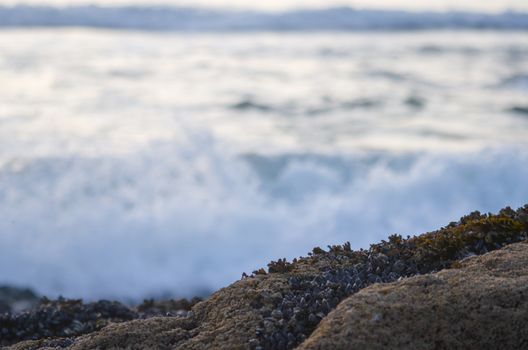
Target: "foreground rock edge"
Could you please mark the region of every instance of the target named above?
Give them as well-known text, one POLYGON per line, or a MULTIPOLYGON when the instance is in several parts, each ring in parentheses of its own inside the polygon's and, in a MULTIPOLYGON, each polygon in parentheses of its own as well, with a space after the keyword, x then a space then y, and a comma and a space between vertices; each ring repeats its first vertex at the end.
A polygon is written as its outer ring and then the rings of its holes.
POLYGON ((364 289, 344 301, 322 321, 314 333, 297 349, 302 350, 329 349, 497 349, 528 349, 528 244, 524 242, 511 245, 485 255, 466 259, 458 269, 445 270, 437 273, 413 277, 389 284, 377 284, 364 289))
POLYGON ((71 339, 47 340, 20 343, 12 349, 33 349, 48 346, 55 348, 87 349, 98 348, 157 349, 180 348, 191 349, 214 348, 264 348, 283 349, 292 348, 303 342, 312 332, 322 319, 344 299, 369 285, 380 282, 393 282, 399 278, 432 272, 453 266, 457 267, 457 261, 469 255, 479 255, 525 239, 528 226, 528 205, 515 211, 505 208, 496 215, 485 215, 475 212, 437 231, 405 239, 399 236, 391 236, 389 240, 373 246, 368 250, 351 251, 350 245, 331 246, 328 252, 316 247, 309 257, 296 260, 292 263, 281 260, 269 264, 269 274, 262 270, 255 271, 253 275, 217 292, 207 300, 194 306, 188 317, 156 318, 111 325, 95 333, 71 339))

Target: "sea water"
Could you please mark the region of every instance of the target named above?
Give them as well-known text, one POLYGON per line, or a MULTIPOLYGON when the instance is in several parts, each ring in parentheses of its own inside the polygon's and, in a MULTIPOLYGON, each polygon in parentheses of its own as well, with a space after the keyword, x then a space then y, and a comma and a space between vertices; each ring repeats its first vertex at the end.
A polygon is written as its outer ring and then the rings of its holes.
POLYGON ((353 248, 364 248, 394 233, 412 235, 439 228, 473 210, 494 211, 508 205, 515 207, 528 203, 528 35, 524 32, 488 30, 451 30, 348 32, 156 32, 95 29, 19 29, 0 30, 0 283, 27 286, 49 296, 138 300, 145 297, 186 296, 204 293, 226 285, 275 259, 303 256, 314 247, 351 242, 353 248))

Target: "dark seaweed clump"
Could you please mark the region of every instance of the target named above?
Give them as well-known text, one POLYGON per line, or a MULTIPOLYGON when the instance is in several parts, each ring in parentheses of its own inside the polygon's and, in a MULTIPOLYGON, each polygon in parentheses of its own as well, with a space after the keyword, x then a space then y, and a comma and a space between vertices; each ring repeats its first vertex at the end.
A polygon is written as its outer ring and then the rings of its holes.
POLYGON ((80 300, 69 300, 62 298, 52 301, 42 297, 38 305, 27 311, 15 314, 9 313, 0 314, 0 346, 10 345, 25 340, 34 340, 46 338, 58 338, 56 347, 70 346, 74 337, 99 330, 111 322, 122 322, 142 318, 147 318, 156 316, 177 317, 187 316, 187 312, 202 299, 196 298, 189 301, 184 299, 178 300, 157 301, 147 300, 135 308, 130 308, 116 301, 100 301, 92 303, 84 303, 80 300))
POLYGON ((387 241, 372 245, 368 250, 352 251, 349 243, 339 246, 329 246, 328 252, 320 248, 315 248, 309 257, 296 260, 292 263, 288 263, 283 259, 269 264, 269 273, 285 274, 289 287, 280 297, 260 301, 254 305, 262 314, 263 320, 255 332, 255 338, 250 340, 249 347, 255 349, 292 349, 310 335, 321 320, 345 298, 374 283, 395 281, 399 279, 420 274, 430 273, 446 268, 456 268, 459 260, 472 255, 480 255, 500 248, 508 244, 528 239, 528 205, 515 211, 508 207, 502 210, 496 215, 475 212, 439 230, 418 236, 404 238, 399 235, 391 235, 387 241), (306 274, 302 271, 313 271, 306 274))

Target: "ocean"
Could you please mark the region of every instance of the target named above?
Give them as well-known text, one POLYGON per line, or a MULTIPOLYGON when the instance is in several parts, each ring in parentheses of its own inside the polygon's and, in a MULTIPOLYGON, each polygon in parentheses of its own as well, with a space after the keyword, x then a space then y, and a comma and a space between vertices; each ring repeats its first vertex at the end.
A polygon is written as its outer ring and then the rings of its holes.
POLYGON ((30 25, 0 29, 0 283, 30 287, 47 296, 132 301, 144 298, 202 295, 226 285, 278 258, 293 259, 315 248, 349 241, 354 249, 365 248, 394 233, 412 235, 439 228, 472 211, 493 212, 505 206, 520 206, 528 202, 528 32, 496 28, 411 28, 356 30, 310 28, 301 30, 248 29, 211 31, 149 30, 141 27, 124 29, 30 25))

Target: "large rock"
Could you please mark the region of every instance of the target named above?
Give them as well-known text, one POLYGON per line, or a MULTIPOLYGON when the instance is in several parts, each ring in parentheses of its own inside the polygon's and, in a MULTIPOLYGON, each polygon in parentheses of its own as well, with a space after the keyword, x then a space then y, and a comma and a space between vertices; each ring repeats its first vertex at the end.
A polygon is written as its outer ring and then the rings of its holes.
POLYGON ((366 288, 345 300, 323 320, 310 338, 298 348, 303 350, 324 349, 528 349, 528 243, 518 243, 479 257, 468 258, 456 268, 433 274, 413 277, 387 285, 379 284, 366 288))
MULTIPOLYGON (((313 337, 322 334, 321 341, 331 341, 336 343, 318 343, 312 337, 313 332, 321 321, 345 299, 367 287, 381 282, 388 283, 419 274, 433 273, 440 270, 459 266, 458 261, 469 255, 479 255, 528 239, 528 205, 515 211, 509 208, 502 209, 498 215, 482 215, 476 212, 439 230, 414 237, 405 238, 394 235, 367 250, 352 251, 349 244, 329 247, 328 252, 316 247, 308 257, 296 259, 291 263, 281 260, 269 264, 268 273, 261 269, 250 276, 216 292, 208 299, 193 306, 191 312, 184 317, 153 318, 109 325, 90 334, 72 334, 70 338, 28 341, 14 345, 13 349, 67 348, 74 349, 213 349, 219 348, 236 349, 292 349, 305 341, 305 346, 317 346, 324 348, 338 346, 349 348, 349 332, 355 333, 343 322, 344 334, 324 333, 323 325, 313 337), (344 342, 339 343, 340 336, 344 342)), ((372 316, 375 323, 373 327, 381 327, 380 332, 390 333, 390 324, 382 325, 388 316, 376 314, 372 316)), ((421 327, 421 318, 409 319, 408 327, 421 327)), ((13 318, 5 318, 6 330, 13 333, 13 318)), ((479 327, 478 320, 469 319, 461 323, 468 329, 472 321, 479 327)), ((450 288, 443 284, 434 283, 427 288, 450 288)), ((505 331, 504 337, 512 335, 517 338, 514 331, 505 331)), ((432 320, 438 310, 429 310, 432 320)), ((478 295, 467 294, 467 302, 478 295)), ((378 343, 374 342, 363 346, 368 348, 378 343)), ((438 281, 437 277, 429 277, 429 281, 438 281)), ((510 271, 515 271, 513 261, 510 271)), ((432 332, 443 330, 440 326, 432 332)), ((401 302, 394 298, 395 305, 401 302)), ((393 285, 375 288, 389 288, 393 285)))
POLYGON ((137 320, 129 322, 113 324, 97 332, 73 339, 56 341, 44 340, 23 342, 13 346, 12 349, 50 349, 67 347, 74 350, 89 349, 169 349, 173 348, 200 349, 208 348, 213 349, 225 348, 234 349, 243 349, 248 348, 251 338, 255 337, 255 329, 262 320, 262 315, 254 309, 267 306, 254 304, 259 295, 265 295, 272 300, 283 297, 280 293, 281 286, 286 287, 285 279, 278 275, 263 275, 258 277, 239 281, 228 287, 217 292, 206 301, 193 306, 192 314, 185 317, 156 317, 144 320, 137 320), (272 285, 274 296, 269 295, 272 285))

